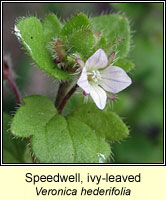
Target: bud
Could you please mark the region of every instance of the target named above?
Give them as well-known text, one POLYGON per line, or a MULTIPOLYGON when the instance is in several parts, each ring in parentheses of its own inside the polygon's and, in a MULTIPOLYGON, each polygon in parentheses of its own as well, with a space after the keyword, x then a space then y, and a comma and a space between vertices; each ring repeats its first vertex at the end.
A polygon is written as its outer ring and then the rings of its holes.
POLYGON ((75 60, 77 64, 78 64, 81 69, 84 67, 84 63, 82 59, 80 58, 76 58, 75 60))
POLYGON ((66 56, 66 50, 65 46, 63 42, 59 40, 56 40, 54 46, 57 58, 56 61, 58 60, 59 62, 63 62, 66 58, 67 54, 66 56))
POLYGON ((85 96, 89 95, 84 91, 83 90, 83 95, 85 96))
POLYGON ((110 93, 108 97, 108 99, 114 101, 115 99, 115 95, 112 93, 110 93))
POLYGON ((101 31, 97 31, 96 33, 95 31, 96 42, 98 42, 101 38, 101 31))
POLYGON ((112 52, 108 57, 108 65, 112 64, 116 53, 114 52, 112 52))
POLYGON ((60 64, 60 60, 56 59, 54 59, 54 63, 58 64, 59 62, 60 64))

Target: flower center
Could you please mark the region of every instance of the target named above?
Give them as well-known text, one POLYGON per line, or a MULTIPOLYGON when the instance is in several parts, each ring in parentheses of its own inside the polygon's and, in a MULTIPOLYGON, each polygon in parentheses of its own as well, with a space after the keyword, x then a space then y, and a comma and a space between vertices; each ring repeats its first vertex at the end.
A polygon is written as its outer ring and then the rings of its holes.
POLYGON ((92 70, 94 71, 90 72, 87 73, 88 77, 88 81, 92 81, 97 82, 100 80, 101 80, 101 75, 99 71, 92 70))

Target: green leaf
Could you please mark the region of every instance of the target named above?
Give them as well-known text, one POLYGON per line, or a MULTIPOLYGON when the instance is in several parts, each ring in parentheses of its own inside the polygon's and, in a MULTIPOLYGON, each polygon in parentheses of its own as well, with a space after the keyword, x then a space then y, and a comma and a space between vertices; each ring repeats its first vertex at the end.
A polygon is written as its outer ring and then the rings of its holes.
POLYGON ((50 42, 51 40, 52 42, 52 38, 57 37, 58 37, 61 30, 61 26, 62 26, 59 21, 56 15, 54 14, 50 14, 46 16, 43 22, 43 26, 44 32, 46 43, 50 42))
POLYGON ((109 162, 111 154, 111 149, 110 145, 106 142, 104 138, 100 137, 100 139, 98 139, 98 144, 97 151, 98 159, 99 163, 102 163, 109 162))
POLYGON ((85 14, 81 13, 77 13, 76 15, 71 18, 71 19, 67 21, 65 25, 63 27, 61 33, 62 34, 66 36, 68 36, 75 32, 83 30, 86 30, 91 28, 91 25, 88 18, 85 14))
POLYGON ((96 51, 101 48, 102 49, 106 52, 108 49, 107 41, 105 37, 106 36, 101 36, 101 37, 97 43, 95 47, 95 51, 96 51))
POLYGON ((113 14, 109 14, 109 15, 98 16, 91 19, 91 22, 93 26, 94 31, 101 31, 104 36, 106 37, 108 45, 109 45, 109 49, 107 50, 107 54, 108 54, 112 53, 109 51, 114 51, 118 52, 117 56, 121 58, 122 58, 126 57, 129 51, 130 47, 130 30, 129 23, 127 19, 124 15, 113 14))
POLYGON ((9 124, 11 120, 11 116, 5 113, 3 113, 3 162, 6 163, 19 163, 24 162, 24 158, 23 158, 25 150, 27 144, 25 140, 21 140, 17 138, 15 138, 10 134, 9 129, 10 128, 9 124))
POLYGON ((117 66, 118 66, 125 70, 127 72, 129 72, 134 69, 135 64, 129 60, 125 59, 120 59, 112 65, 117 66))
POLYGON ((33 95, 35 96, 30 96, 23 99, 24 103, 18 110, 12 121, 11 128, 12 133, 16 136, 21 137, 27 137, 31 136, 31 149, 38 161, 44 163, 92 163, 105 162, 109 158, 110 152, 109 144, 108 144, 101 138, 97 136, 93 132, 87 125, 72 117, 68 117, 66 120, 62 115, 58 115, 53 103, 47 98, 39 95, 33 95))
POLYGON ((28 53, 32 58, 35 63, 40 69, 44 71, 49 75, 60 80, 65 80, 69 78, 67 74, 56 67, 54 62, 53 62, 49 53, 47 49, 48 41, 50 41, 54 34, 55 33, 56 35, 59 30, 59 25, 56 31, 55 32, 55 27, 52 31, 48 31, 49 26, 51 28, 53 25, 59 23, 56 21, 55 23, 55 16, 54 18, 52 14, 46 18, 44 22, 44 27, 41 23, 40 20, 35 17, 29 17, 19 20, 15 27, 15 34, 17 37, 21 42, 28 53), (43 26, 45 29, 44 31, 43 26))
POLYGON ((77 52, 82 55, 84 59, 87 59, 93 52, 93 48, 95 44, 95 39, 93 33, 89 30, 85 30, 81 31, 75 32, 71 35, 72 36, 68 38, 70 48, 72 48, 72 51, 77 52))
POLYGON ((114 141, 121 140, 128 136, 129 132, 128 128, 120 118, 119 116, 112 112, 102 111, 97 108, 96 108, 95 104, 89 104, 81 106, 71 115, 83 122, 87 124, 95 133, 101 137, 103 137, 107 140, 110 141, 114 141))
POLYGON ((32 150, 37 158, 41 163, 70 163, 74 162, 74 151, 72 143, 69 132, 67 128, 67 123, 64 117, 60 116, 61 115, 57 115, 51 119, 46 125, 46 126, 42 128, 38 134, 35 134, 31 141, 31 146, 32 150))
POLYGON ((38 95, 33 95, 31 96, 25 97, 23 100, 24 104, 17 110, 16 114, 12 120, 11 129, 12 132, 15 136, 20 137, 28 137, 41 132, 43 128, 50 119, 56 114, 57 114, 57 111, 52 101, 46 97, 38 95))
POLYGON ((103 158, 102 162, 106 162, 110 154, 110 149, 108 144, 100 138, 96 136, 92 130, 85 124, 77 119, 72 117, 68 117, 67 120, 69 128, 69 130, 73 143, 73 145, 75 152, 74 162, 77 163, 96 163, 101 162, 101 157, 99 156, 103 155, 104 159, 103 158), (102 148, 105 147, 105 149, 102 148))

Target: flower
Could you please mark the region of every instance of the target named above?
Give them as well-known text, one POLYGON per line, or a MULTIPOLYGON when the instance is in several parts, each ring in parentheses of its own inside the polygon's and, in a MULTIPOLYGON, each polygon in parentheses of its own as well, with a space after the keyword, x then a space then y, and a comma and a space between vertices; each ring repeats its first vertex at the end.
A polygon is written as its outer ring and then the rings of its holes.
POLYGON ((91 57, 89 57, 85 64, 84 64, 81 75, 77 82, 77 85, 85 91, 85 93, 90 94, 90 95, 95 103, 99 109, 104 109, 107 101, 107 96, 106 92, 113 93, 113 94, 118 93, 128 87, 132 82, 130 78, 125 71, 121 68, 117 66, 113 66, 109 65, 108 67, 108 60, 107 56, 103 50, 102 49, 98 49, 91 57))

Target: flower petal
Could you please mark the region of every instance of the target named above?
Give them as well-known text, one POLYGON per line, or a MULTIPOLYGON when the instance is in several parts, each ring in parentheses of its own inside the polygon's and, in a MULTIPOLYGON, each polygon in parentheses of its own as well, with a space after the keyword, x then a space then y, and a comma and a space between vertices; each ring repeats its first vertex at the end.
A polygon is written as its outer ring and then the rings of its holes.
POLYGON ((85 66, 87 70, 87 71, 92 70, 100 69, 106 67, 106 66, 108 62, 107 56, 103 50, 102 49, 98 49, 90 58, 89 57, 85 64, 85 66))
POLYGON ((85 66, 82 71, 81 75, 77 82, 77 85, 83 89, 88 95, 90 91, 90 83, 89 85, 87 74, 85 66))
POLYGON ((105 107, 107 98, 106 93, 102 88, 94 84, 95 85, 91 85, 90 91, 90 95, 99 109, 104 109, 105 107))
POLYGON ((128 87, 132 82, 132 81, 125 71, 121 68, 116 66, 111 66, 101 71, 100 70, 102 80, 100 84, 104 89, 105 90, 112 93, 117 93, 128 87))

